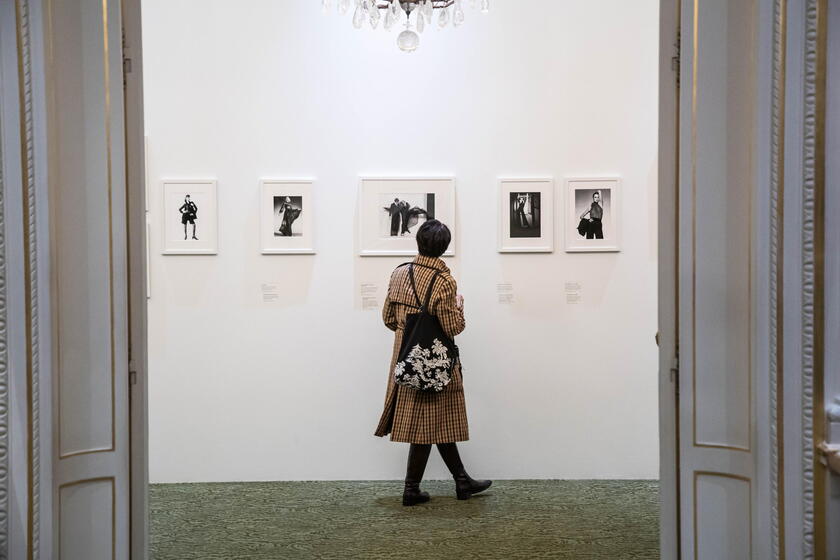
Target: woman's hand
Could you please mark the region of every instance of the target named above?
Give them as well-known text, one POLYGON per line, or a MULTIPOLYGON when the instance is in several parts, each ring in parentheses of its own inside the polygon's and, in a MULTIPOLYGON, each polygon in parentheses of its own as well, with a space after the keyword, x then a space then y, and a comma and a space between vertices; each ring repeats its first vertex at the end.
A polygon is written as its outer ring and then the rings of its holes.
POLYGON ((463 309, 464 305, 464 299, 463 295, 459 294, 457 295, 456 296, 456 305, 459 309, 463 309))

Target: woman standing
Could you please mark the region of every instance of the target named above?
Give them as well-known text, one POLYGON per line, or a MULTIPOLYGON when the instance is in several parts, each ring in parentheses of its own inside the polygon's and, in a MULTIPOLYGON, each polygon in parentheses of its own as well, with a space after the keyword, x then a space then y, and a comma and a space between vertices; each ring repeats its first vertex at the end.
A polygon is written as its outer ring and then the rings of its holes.
MULTIPOLYGON (((492 480, 473 480, 466 472, 459 456, 456 442, 468 440, 468 428, 460 361, 454 367, 451 382, 440 392, 425 392, 395 383, 393 373, 402 342, 407 315, 417 312, 415 295, 409 277, 408 267, 398 267, 392 275, 383 310, 383 319, 386 326, 396 334, 389 372, 385 405, 375 435, 381 437, 390 433, 392 441, 410 444, 402 505, 409 506, 429 501, 429 495, 419 489, 432 444, 436 444, 440 454, 455 480, 457 499, 463 500, 490 487, 492 480)), ((439 258, 447 249, 451 241, 451 235, 447 226, 435 219, 424 222, 416 234, 419 255, 413 261, 414 274, 417 294, 425 294, 437 273, 437 278, 433 286, 428 311, 437 317, 445 333, 452 339, 465 329, 462 295, 457 295, 457 285, 445 263, 439 258)))
POLYGON ((192 240, 199 240, 196 236, 197 205, 190 199, 190 194, 185 194, 184 204, 179 209, 184 230, 184 239, 188 240, 188 224, 192 224, 192 240))
POLYGON ((603 226, 602 222, 603 214, 603 209, 600 204, 601 200, 601 195, 599 191, 593 192, 593 201, 589 209, 581 215, 581 219, 585 219, 588 213, 590 223, 586 235, 586 239, 603 239, 603 226))
POLYGON ((283 236, 293 236, 292 224, 299 216, 302 210, 292 205, 291 198, 287 196, 282 205, 279 214, 282 214, 282 222, 280 230, 280 234, 283 236))

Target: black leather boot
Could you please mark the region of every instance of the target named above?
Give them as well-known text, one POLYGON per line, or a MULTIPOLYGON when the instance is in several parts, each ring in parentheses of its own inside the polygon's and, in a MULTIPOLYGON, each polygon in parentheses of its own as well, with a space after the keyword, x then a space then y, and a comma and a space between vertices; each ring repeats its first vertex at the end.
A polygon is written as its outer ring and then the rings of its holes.
POLYGON ((456 495, 458 500, 464 500, 468 499, 473 495, 487 490, 492 484, 492 480, 473 480, 466 472, 460 458, 456 443, 447 443, 443 444, 437 444, 438 449, 445 463, 449 469, 456 483, 456 495))
POLYGON ((429 501, 431 496, 426 492, 420 491, 419 487, 431 450, 431 444, 411 444, 409 450, 403 498, 403 506, 411 506, 429 501))

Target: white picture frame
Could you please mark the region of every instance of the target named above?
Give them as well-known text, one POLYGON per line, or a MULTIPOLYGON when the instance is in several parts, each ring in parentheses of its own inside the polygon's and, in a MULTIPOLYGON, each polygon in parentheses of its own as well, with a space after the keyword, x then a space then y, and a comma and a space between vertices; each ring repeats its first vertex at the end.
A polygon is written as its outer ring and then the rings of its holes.
POLYGON ((565 252, 619 252, 622 222, 621 217, 621 178, 616 176, 608 177, 571 177, 565 179, 566 194, 565 252), (599 225, 593 225, 598 220, 590 220, 590 231, 583 235, 577 230, 583 215, 588 219, 595 199, 595 193, 599 194, 602 217, 599 225))
POLYGON ((314 180, 310 178, 290 179, 273 179, 268 178, 259 180, 260 198, 260 233, 261 253, 267 255, 294 254, 315 254, 314 233, 314 209, 312 191, 314 180))
POLYGON ((498 252, 503 253, 550 253, 554 251, 554 179, 550 177, 539 177, 537 178, 502 178, 498 179, 499 205, 499 217, 498 252))
POLYGON ((358 239, 360 256, 413 256, 418 254, 414 234, 426 217, 420 212, 429 207, 435 207, 428 215, 448 225, 452 235, 452 241, 444 256, 454 256, 457 234, 455 204, 455 178, 450 176, 428 177, 374 177, 366 176, 359 179, 358 239), (396 201, 408 204, 406 220, 396 218, 391 206, 396 201), (401 229, 404 223, 409 227, 407 233, 401 229))
POLYGON ((162 183, 163 215, 162 221, 163 233, 163 255, 214 255, 218 253, 218 217, 217 184, 216 179, 164 179, 162 183), (197 210, 195 220, 185 219, 182 209, 188 194, 197 210))

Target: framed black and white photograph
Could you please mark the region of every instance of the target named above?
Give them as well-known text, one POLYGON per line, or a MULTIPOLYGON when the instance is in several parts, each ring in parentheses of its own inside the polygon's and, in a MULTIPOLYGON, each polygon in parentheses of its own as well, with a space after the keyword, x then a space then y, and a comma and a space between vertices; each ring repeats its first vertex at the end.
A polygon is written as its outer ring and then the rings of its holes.
POLYGON ((499 180, 500 205, 499 224, 499 252, 552 252, 554 248, 554 201, 554 181, 550 178, 536 178, 520 179, 507 178, 499 180))
POLYGON ((455 183, 454 178, 382 178, 364 177, 360 182, 359 234, 360 254, 364 256, 409 256, 417 254, 415 235, 420 226, 428 220, 437 219, 448 225, 453 234, 453 241, 445 255, 450 256, 454 254, 455 222, 454 201, 455 183))
POLYGON ((265 179, 260 182, 261 210, 261 249, 263 254, 314 254, 313 226, 312 179, 265 179))
POLYGON ((566 252, 616 252, 620 250, 619 244, 621 223, 620 186, 620 178, 573 178, 566 180, 566 195, 567 217, 565 229, 566 252))
POLYGON ((163 255, 211 255, 218 253, 218 228, 217 187, 216 181, 211 179, 183 180, 163 180, 163 255))

